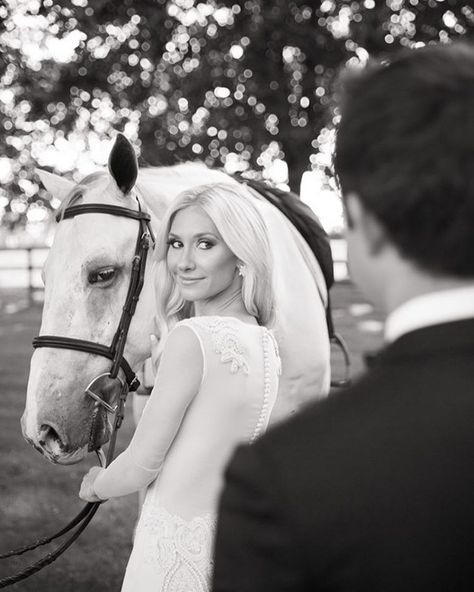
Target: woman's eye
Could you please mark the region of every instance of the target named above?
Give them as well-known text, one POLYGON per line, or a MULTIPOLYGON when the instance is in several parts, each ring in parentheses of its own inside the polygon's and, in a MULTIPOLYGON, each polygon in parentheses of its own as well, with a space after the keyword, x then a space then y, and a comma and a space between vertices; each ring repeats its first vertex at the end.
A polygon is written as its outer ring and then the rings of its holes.
POLYGON ((215 244, 210 241, 206 240, 201 240, 198 244, 198 248, 205 250, 212 248, 214 245, 215 244))
POLYGON ((103 284, 110 283, 114 278, 116 274, 116 268, 103 268, 105 269, 96 270, 89 273, 88 280, 90 284, 103 284))
POLYGON ((180 248, 182 245, 180 241, 173 239, 171 239, 167 241, 168 246, 172 247, 174 249, 180 248))

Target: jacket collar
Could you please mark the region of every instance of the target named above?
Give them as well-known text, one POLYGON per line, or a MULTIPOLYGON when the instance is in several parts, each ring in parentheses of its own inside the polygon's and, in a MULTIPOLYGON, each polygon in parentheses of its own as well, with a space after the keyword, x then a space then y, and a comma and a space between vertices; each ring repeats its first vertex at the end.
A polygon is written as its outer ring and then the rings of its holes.
POLYGON ((398 359, 423 357, 427 355, 454 354, 463 350, 472 352, 474 357, 474 318, 432 325, 411 331, 404 334, 383 349, 377 354, 369 354, 367 361, 369 366, 375 366, 398 359))

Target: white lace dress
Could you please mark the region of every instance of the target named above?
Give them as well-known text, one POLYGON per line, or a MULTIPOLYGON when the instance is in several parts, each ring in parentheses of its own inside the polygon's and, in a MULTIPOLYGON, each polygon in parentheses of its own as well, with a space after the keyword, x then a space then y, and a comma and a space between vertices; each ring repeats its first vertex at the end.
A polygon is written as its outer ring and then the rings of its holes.
MULTIPOLYGON (((279 359, 276 343, 271 332, 265 328, 245 323, 233 317, 195 317, 179 323, 176 329, 184 326, 191 330, 198 342, 202 357, 200 361, 201 379, 198 391, 180 416, 170 411, 171 417, 166 417, 166 393, 162 394, 162 417, 156 419, 153 429, 168 434, 160 445, 164 450, 160 453, 155 442, 155 460, 151 469, 137 461, 139 443, 129 447, 134 466, 143 471, 154 471, 157 476, 149 486, 136 531, 133 550, 126 571, 122 592, 208 592, 212 567, 213 538, 218 498, 225 466, 237 444, 243 442, 251 443, 266 430, 278 389, 279 359), (162 458, 156 470, 156 459, 161 453, 162 458)), ((95 486, 100 497, 107 497, 107 476, 103 482, 95 486)), ((184 364, 175 371, 185 379, 193 359, 184 364)))

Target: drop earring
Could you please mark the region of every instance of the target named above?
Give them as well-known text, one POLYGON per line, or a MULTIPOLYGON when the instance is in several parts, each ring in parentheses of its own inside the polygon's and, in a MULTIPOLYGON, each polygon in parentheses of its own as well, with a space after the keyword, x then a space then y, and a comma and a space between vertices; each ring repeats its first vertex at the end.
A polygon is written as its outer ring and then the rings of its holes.
POLYGON ((242 263, 238 264, 237 267, 239 276, 244 277, 245 273, 245 265, 242 263))

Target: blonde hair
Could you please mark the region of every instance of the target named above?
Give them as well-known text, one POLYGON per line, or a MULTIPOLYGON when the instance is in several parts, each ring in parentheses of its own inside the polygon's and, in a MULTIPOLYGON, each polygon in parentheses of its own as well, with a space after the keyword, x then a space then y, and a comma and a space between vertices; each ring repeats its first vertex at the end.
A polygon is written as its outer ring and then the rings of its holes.
POLYGON ((156 282, 157 322, 161 343, 170 331, 179 320, 192 316, 194 311, 193 304, 183 299, 167 266, 168 236, 175 214, 188 207, 199 206, 209 217, 215 225, 223 240, 244 267, 242 278, 242 298, 247 312, 256 318, 260 325, 271 326, 274 321, 275 309, 273 278, 273 264, 266 225, 262 216, 244 187, 231 184, 216 183, 199 186, 181 193, 172 203, 163 217, 157 239, 157 248, 156 252, 157 264, 156 282))

